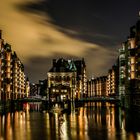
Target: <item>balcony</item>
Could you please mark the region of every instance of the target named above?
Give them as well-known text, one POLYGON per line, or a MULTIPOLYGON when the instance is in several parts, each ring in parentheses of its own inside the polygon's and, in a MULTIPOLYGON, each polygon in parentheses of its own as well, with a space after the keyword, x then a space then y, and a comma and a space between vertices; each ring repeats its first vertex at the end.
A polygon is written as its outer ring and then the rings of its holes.
POLYGON ((120 50, 119 48, 119 53, 122 54, 126 53, 125 52, 125 49, 121 48, 120 50))

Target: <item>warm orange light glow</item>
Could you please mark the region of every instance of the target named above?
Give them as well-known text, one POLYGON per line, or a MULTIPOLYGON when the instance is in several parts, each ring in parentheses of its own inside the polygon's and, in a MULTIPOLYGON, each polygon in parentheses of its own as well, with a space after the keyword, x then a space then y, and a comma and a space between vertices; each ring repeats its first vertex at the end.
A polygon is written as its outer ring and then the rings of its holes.
POLYGON ((135 72, 131 72, 131 79, 135 79, 135 72))
POLYGON ((135 70, 135 65, 131 65, 131 71, 134 72, 135 70))
POLYGON ((135 38, 130 38, 132 39, 129 39, 131 49, 135 48, 136 46, 136 42, 135 38))
POLYGON ((131 57, 130 60, 131 64, 134 64, 135 62, 135 57, 131 57))

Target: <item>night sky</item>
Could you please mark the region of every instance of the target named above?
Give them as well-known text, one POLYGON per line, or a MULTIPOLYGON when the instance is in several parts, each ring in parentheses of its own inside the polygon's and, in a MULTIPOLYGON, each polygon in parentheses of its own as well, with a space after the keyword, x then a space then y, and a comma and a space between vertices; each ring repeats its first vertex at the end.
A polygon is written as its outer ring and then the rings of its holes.
POLYGON ((135 24, 138 19, 138 15, 140 8, 140 0, 3 0, 0 4, 0 28, 3 32, 3 37, 6 41, 12 45, 12 49, 16 51, 19 57, 23 63, 25 67, 25 71, 29 78, 31 82, 38 82, 38 80, 47 78, 47 72, 51 67, 53 58, 57 58, 62 57, 69 59, 75 58, 80 59, 84 57, 86 62, 87 68, 87 72, 88 78, 95 77, 107 74, 108 70, 115 62, 117 58, 118 54, 118 48, 120 48, 122 42, 126 41, 129 34, 129 28, 135 24))

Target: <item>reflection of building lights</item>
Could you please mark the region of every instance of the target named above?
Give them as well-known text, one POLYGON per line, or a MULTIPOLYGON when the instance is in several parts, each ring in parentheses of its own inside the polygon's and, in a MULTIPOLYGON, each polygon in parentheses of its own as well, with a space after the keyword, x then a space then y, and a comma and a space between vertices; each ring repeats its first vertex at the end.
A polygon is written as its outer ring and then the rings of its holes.
POLYGON ((30 109, 30 107, 28 103, 27 104, 26 109, 27 113, 30 109))

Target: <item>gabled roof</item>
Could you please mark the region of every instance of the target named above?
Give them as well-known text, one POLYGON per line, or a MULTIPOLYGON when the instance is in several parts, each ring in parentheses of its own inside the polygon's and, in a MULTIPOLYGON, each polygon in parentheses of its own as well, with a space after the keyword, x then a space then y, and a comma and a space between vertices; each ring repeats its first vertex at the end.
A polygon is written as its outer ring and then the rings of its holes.
POLYGON ((73 72, 77 70, 75 65, 73 61, 74 60, 66 60, 62 58, 61 58, 57 60, 54 61, 56 62, 53 62, 53 67, 48 71, 51 72, 73 72))

